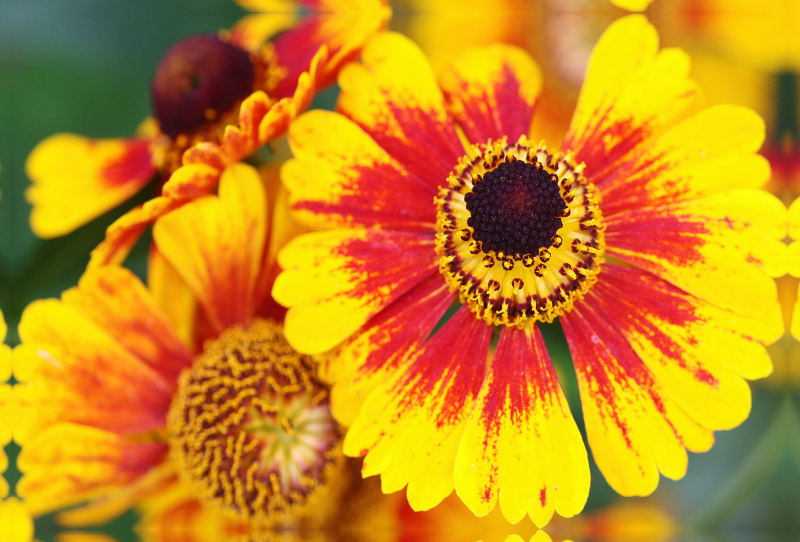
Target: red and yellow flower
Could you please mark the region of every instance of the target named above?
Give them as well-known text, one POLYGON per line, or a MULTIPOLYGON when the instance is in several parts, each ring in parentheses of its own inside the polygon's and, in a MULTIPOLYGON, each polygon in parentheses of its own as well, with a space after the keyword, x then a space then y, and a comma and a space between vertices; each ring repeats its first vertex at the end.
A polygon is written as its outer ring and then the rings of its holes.
MULTIPOLYGON (((33 207, 30 226, 41 238, 64 235, 133 196, 159 174, 164 185, 159 200, 133 210, 120 221, 129 226, 113 249, 126 254, 148 221, 214 188, 224 165, 243 159, 267 143, 283 135, 291 120, 309 105, 315 92, 333 83, 340 65, 356 56, 367 38, 385 26, 390 13, 382 0, 364 0, 357 6, 338 0, 302 0, 298 6, 290 2, 278 2, 281 6, 318 12, 302 19, 294 13, 263 14, 245 17, 228 33, 195 36, 178 43, 163 57, 153 81, 152 96, 155 118, 144 122, 137 137, 95 140, 72 134, 56 134, 41 142, 29 156, 26 169, 33 183, 26 195, 33 207), (197 155, 213 156, 216 170, 192 168, 197 155), (171 175, 184 163, 192 173, 202 175, 202 184, 187 184, 186 173, 171 175), (285 30, 273 42, 267 42, 275 33, 285 30)), ((241 1, 245 7, 272 7, 276 2, 241 1)), ((114 261, 124 260, 124 254, 115 254, 114 261)), ((110 235, 122 227, 117 223, 110 235)))
POLYGON ((351 63, 340 72, 338 114, 316 110, 298 118, 288 133, 295 158, 281 170, 298 219, 325 230, 296 238, 279 255, 282 272, 272 295, 288 309, 285 336, 298 351, 325 355, 334 415, 350 427, 343 446, 347 456, 365 456, 363 475, 380 474, 385 493, 406 488, 413 509, 431 509, 454 490, 476 515, 488 514, 498 502, 505 517, 515 523, 527 514, 541 527, 557 512, 568 517, 581 511, 589 490, 588 461, 584 444, 554 371, 537 323, 559 319, 574 359, 588 441, 600 469, 612 487, 624 495, 649 495, 661 475, 679 479, 686 471, 687 451, 702 452, 713 446, 713 431, 735 427, 749 415, 750 391, 745 380, 767 376, 772 366, 764 345, 778 339, 783 329, 772 275, 781 275, 787 210, 776 197, 757 189, 769 178, 769 164, 756 153, 764 138, 763 120, 745 108, 723 105, 700 111, 698 88, 688 76, 689 56, 677 49, 659 50, 657 33, 643 16, 629 16, 612 24, 595 48, 572 122, 561 149, 552 148, 529 132, 542 76, 529 55, 508 45, 470 50, 436 76, 416 46, 398 34, 382 33, 364 48, 361 64, 351 63))
POLYGON ((127 269, 113 265, 87 271, 76 286, 57 299, 35 301, 25 309, 19 327, 21 343, 14 351, 14 376, 22 383, 18 403, 23 414, 19 432, 26 437, 17 463, 23 475, 16 489, 35 516, 77 504, 88 503, 60 516, 68 526, 102 522, 150 495, 170 487, 178 478, 196 497, 240 519, 261 524, 286 519, 323 495, 329 481, 339 475, 341 436, 328 408, 328 388, 317 376, 316 364, 307 356, 296 353, 284 340, 279 321, 283 311, 269 298, 277 248, 293 233, 274 167, 267 188, 253 166, 234 164, 222 172, 218 195, 206 195, 159 219, 154 226, 154 250, 151 254, 149 289, 127 269), (275 207, 274 220, 267 222, 267 194, 275 207))

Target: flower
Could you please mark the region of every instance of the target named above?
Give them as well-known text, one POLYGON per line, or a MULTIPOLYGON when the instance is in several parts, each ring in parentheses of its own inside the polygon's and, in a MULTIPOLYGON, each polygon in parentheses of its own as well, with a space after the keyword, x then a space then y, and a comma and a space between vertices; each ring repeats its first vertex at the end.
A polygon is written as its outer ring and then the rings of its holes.
POLYGON ((279 202, 286 198, 277 188, 277 168, 267 169, 268 188, 253 167, 236 163, 223 171, 217 195, 206 195, 159 219, 154 226, 154 245, 150 265, 150 288, 145 287, 133 273, 116 265, 86 271, 77 286, 65 292, 61 299, 36 300, 25 309, 19 327, 21 343, 14 351, 14 374, 27 393, 19 396, 25 441, 17 463, 23 475, 16 489, 35 516, 88 501, 87 505, 62 514, 60 520, 71 526, 102 522, 180 480, 196 497, 242 520, 261 523, 285 520, 323 496, 330 480, 339 471, 341 435, 328 410, 328 388, 318 377, 314 361, 288 347, 278 323, 282 312, 267 296, 276 271, 275 250, 293 230, 279 202), (267 222, 267 192, 276 206, 272 223, 267 222))
MULTIPOLYGON (((215 164, 236 162, 283 135, 290 121, 310 104, 315 92, 334 82, 339 65, 357 54, 368 36, 384 27, 388 18, 388 11, 380 0, 365 0, 359 12, 314 15, 300 21, 295 17, 285 26, 286 14, 261 15, 262 23, 256 24, 248 17, 238 23, 230 34, 192 36, 176 44, 163 56, 154 77, 151 93, 154 118, 146 121, 135 138, 94 139, 71 134, 58 134, 43 140, 32 152, 25 167, 33 184, 25 194, 32 205, 31 227, 39 237, 54 237, 66 234, 131 197, 158 175, 164 183, 160 204, 130 211, 134 217, 153 211, 150 221, 179 205, 178 200, 192 199, 214 188, 222 168, 202 180, 207 184, 186 186, 182 175, 170 176, 184 163, 192 163, 195 152, 214 152, 215 164), (266 42, 268 20, 273 22, 272 31, 288 30, 272 42, 266 42)), ((122 260, 144 227, 137 224, 136 231, 127 232, 116 261, 122 260)), ((302 5, 312 11, 332 11, 342 3, 305 1, 302 5)))
POLYGON ((588 441, 599 469, 614 489, 624 495, 647 495, 655 489, 660 474, 679 479, 686 471, 687 451, 703 452, 713 445, 713 430, 733 428, 748 416, 751 395, 746 380, 769 375, 771 363, 763 345, 780 337, 782 326, 772 274, 780 274, 786 209, 775 197, 757 189, 770 177, 767 161, 756 154, 765 134, 762 120, 746 108, 724 105, 698 111, 698 87, 688 78, 689 58, 679 49, 658 50, 658 35, 643 16, 632 15, 613 23, 595 47, 572 122, 560 152, 528 134, 542 77, 531 58, 515 47, 497 46, 468 51, 436 77, 417 47, 398 34, 382 33, 364 48, 361 64, 347 65, 340 74, 339 114, 314 110, 297 119, 288 133, 295 158, 284 165, 282 176, 298 219, 328 230, 300 236, 281 250, 273 297, 288 308, 285 337, 300 352, 327 354, 326 374, 333 382, 333 415, 350 427, 344 442, 345 455, 364 456, 363 476, 381 474, 384 492, 407 488, 407 499, 414 510, 431 509, 454 490, 476 515, 485 515, 497 505, 512 523, 528 514, 540 527, 556 512, 568 517, 581 511, 590 488, 586 450, 552 366, 537 323, 559 320, 574 360, 588 441), (499 335, 495 352, 489 360, 490 343, 499 335))

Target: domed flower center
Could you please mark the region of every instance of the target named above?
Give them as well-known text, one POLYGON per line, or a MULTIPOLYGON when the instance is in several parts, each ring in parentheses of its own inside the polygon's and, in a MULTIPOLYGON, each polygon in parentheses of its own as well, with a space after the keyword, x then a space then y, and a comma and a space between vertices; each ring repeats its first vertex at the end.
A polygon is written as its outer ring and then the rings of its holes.
POLYGON ((449 177, 447 187, 441 189, 437 201, 437 251, 440 256, 440 270, 452 289, 460 292, 461 301, 489 324, 523 326, 530 320, 549 322, 572 307, 596 280, 604 250, 604 229, 595 191, 582 174, 583 164, 577 165, 570 154, 551 154, 544 145, 532 146, 524 136, 514 145, 501 140, 473 147, 449 177))
POLYGON ((306 503, 326 482, 333 462, 340 456, 340 435, 328 405, 328 388, 317 378, 315 362, 307 356, 296 353, 284 339, 281 328, 271 321, 255 320, 247 330, 239 328, 228 329, 215 341, 208 343, 191 368, 181 374, 178 391, 173 399, 168 418, 168 433, 171 452, 182 478, 192 486, 202 500, 214 503, 238 518, 258 523, 279 519, 306 503))
POLYGON ((248 52, 221 40, 213 35, 197 35, 178 42, 164 55, 158 65, 152 84, 151 94, 154 113, 159 122, 161 131, 174 139, 180 135, 192 133, 231 110, 234 106, 253 92, 256 78, 256 68, 248 52))
POLYGON ((537 254, 540 249, 549 247, 553 244, 556 233, 562 226, 561 218, 566 210, 566 204, 561 196, 557 177, 544 169, 539 163, 533 164, 518 160, 513 162, 504 162, 475 182, 471 191, 464 195, 467 209, 472 213, 466 224, 472 228, 472 238, 479 242, 484 252, 492 251, 510 254, 537 254))

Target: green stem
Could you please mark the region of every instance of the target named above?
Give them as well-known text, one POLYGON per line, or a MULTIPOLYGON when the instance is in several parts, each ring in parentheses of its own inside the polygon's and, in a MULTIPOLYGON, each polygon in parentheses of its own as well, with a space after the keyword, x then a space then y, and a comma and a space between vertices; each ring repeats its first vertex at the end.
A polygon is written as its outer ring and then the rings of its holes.
MULTIPOLYGON (((696 530, 712 529, 719 526, 732 516, 743 502, 754 493, 777 468, 790 443, 788 439, 790 435, 796 436, 800 430, 800 421, 791 400, 787 397, 754 448, 746 459, 719 490, 687 520, 686 524, 689 529, 696 530)), ((800 437, 796 437, 794 445, 800 446, 800 437)), ((796 457, 800 458, 800 449, 797 450, 796 457)))

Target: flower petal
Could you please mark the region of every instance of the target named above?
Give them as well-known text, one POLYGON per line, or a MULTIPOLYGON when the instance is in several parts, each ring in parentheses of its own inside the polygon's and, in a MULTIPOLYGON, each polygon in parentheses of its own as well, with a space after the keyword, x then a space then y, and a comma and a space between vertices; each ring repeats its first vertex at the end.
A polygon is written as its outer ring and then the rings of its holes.
POLYGON ((34 524, 31 516, 25 505, 19 500, 13 497, 8 499, 0 501, 0 524, 3 528, 4 540, 7 542, 32 542, 34 533, 34 524))
POLYGON ((191 290, 176 270, 164 257, 155 244, 151 243, 147 264, 147 286, 152 295, 156 307, 167 319, 174 334, 179 338, 180 342, 192 351, 196 350, 193 338, 197 302, 191 290))
POLYGON ((58 421, 70 421, 124 434, 146 431, 163 426, 175 382, 167 380, 154 369, 147 365, 99 325, 68 304, 54 299, 34 301, 24 310, 19 327, 19 333, 22 344, 14 349, 14 377, 28 385, 18 386, 28 392, 20 396, 28 433, 58 421))
POLYGON ((778 240, 785 236, 786 214, 784 205, 774 196, 759 190, 733 190, 702 199, 627 211, 606 218, 606 234, 607 252, 666 280, 694 295, 723 308, 742 314, 763 315, 774 303, 777 294, 774 282, 767 273, 775 275, 785 271, 785 245, 778 240))
MULTIPOLYGON (((585 299, 625 337, 668 397, 673 401, 691 418, 704 427, 715 430, 732 428, 745 421, 750 409, 750 389, 742 377, 759 378, 769 375, 772 366, 769 355, 762 344, 730 328, 729 315, 651 275, 638 270, 606 265, 598 281, 585 299)), ((777 330, 783 331, 779 305, 776 300, 773 321, 777 330)))
POLYGON ((320 67, 320 75, 317 82, 316 91, 325 88, 334 83, 339 72, 346 63, 356 60, 366 42, 373 36, 386 27, 392 11, 382 2, 374 0, 362 0, 356 4, 351 1, 346 10, 333 11, 322 5, 324 13, 316 13, 308 16, 295 27, 279 36, 274 42, 275 50, 278 64, 287 70, 286 76, 279 83, 274 92, 277 97, 290 96, 293 92, 300 74, 307 70, 315 53, 323 46, 328 49, 328 58, 320 67))
POLYGON ((351 425, 367 396, 374 387, 386 379, 398 368, 404 364, 429 336, 455 297, 439 273, 435 271, 429 276, 370 319, 358 333, 325 358, 326 377, 335 383, 331 393, 331 408, 336 420, 345 425, 351 425))
POLYGON ((162 197, 156 197, 126 213, 109 226, 106 232, 105 238, 91 253, 89 268, 112 264, 122 264, 148 225, 157 218, 181 206, 183 201, 162 197))
POLYGON ((541 528, 548 523, 554 511, 567 518, 581 512, 588 496, 590 477, 586 450, 552 366, 541 334, 536 326, 523 330, 509 327, 504 329, 460 444, 455 466, 455 487, 458 494, 473 513, 483 517, 494 508, 499 496, 500 507, 508 522, 517 523, 528 513, 537 526, 541 528))
POLYGON ((233 164, 223 172, 219 187, 219 196, 205 196, 159 219, 154 226, 153 233, 154 241, 164 256, 175 268, 194 292, 213 327, 218 333, 235 324, 247 324, 255 313, 255 291, 261 267, 266 236, 266 198, 263 184, 254 167, 242 164, 233 164))
POLYGON ((341 226, 381 227, 398 230, 431 232, 435 229, 436 211, 433 201, 436 192, 416 176, 407 172, 366 134, 361 128, 344 116, 325 111, 312 111, 302 116, 291 126, 289 141, 295 159, 286 163, 282 169, 282 179, 292 194, 291 202, 299 220, 314 226, 336 227, 341 226))
POLYGON ((590 303, 582 302, 569 313, 560 318, 574 362, 579 385, 587 435, 595 461, 611 487, 624 496, 651 494, 658 484, 659 470, 667 477, 677 479, 685 474, 688 459, 684 446, 696 451, 708 449, 713 442, 713 434, 692 421, 665 395, 661 387, 625 338, 590 303))
POLYGON ((577 162, 585 162, 587 179, 597 185, 642 150, 657 136, 689 114, 697 105, 699 91, 695 83, 688 78, 689 56, 679 49, 658 50, 658 33, 643 15, 631 15, 618 20, 607 29, 596 46, 592 55, 573 119, 563 145, 563 150, 575 152, 577 162))
POLYGON ((133 482, 165 459, 167 451, 166 444, 135 442, 127 438, 95 428, 67 423, 61 423, 49 427, 27 443, 18 457, 18 467, 24 474, 17 486, 17 491, 33 515, 41 515, 57 509, 103 495, 133 482))
POLYGON ((285 11, 281 10, 247 15, 238 20, 230 30, 230 43, 251 52, 258 53, 267 40, 282 32, 289 30, 297 24, 301 14, 294 11, 293 2, 286 2, 285 11))
POLYGON ((285 337, 297 350, 313 354, 325 352, 343 341, 365 323, 368 319, 433 272, 438 266, 433 236, 411 233, 356 229, 343 229, 302 235, 291 242, 279 253, 279 264, 284 270, 274 283, 273 296, 279 303, 289 308, 285 323, 285 337))
POLYGON ((373 391, 366 400, 359 415, 345 437, 344 452, 350 456, 366 456, 362 470, 364 477, 381 473, 383 492, 398 491, 408 484, 407 498, 413 510, 425 510, 433 507, 452 492, 454 462, 459 442, 484 376, 492 328, 473 315, 466 307, 462 307, 421 349, 413 361, 373 391))
POLYGON ((65 306, 73 308, 99 326, 117 342, 142 362, 158 373, 166 382, 175 382, 181 370, 191 365, 193 358, 192 354, 176 335, 171 325, 156 305, 155 299, 136 276, 127 269, 115 266, 105 266, 86 271, 79 281, 78 287, 65 291, 62 296, 62 302, 65 306))
POLYGON ((33 184, 26 192, 26 198, 33 206, 31 217, 31 227, 38 236, 46 238, 56 237, 70 232, 130 198, 147 184, 156 173, 150 149, 150 140, 142 138, 94 140, 71 134, 57 134, 46 139, 37 145, 26 160, 26 172, 33 184))
POLYGON ((464 153, 430 64, 416 45, 407 38, 397 33, 384 32, 380 34, 365 47, 362 54, 362 64, 352 63, 343 68, 338 79, 341 91, 336 108, 361 126, 374 140, 407 169, 434 188, 444 185, 448 176, 464 153))
POLYGON ((487 47, 471 49, 462 54, 439 75, 439 82, 450 111, 470 142, 485 143, 491 139, 497 140, 505 136, 513 143, 522 135, 528 134, 533 116, 536 100, 542 85, 541 71, 528 53, 516 47, 502 44, 487 47))
POLYGON ((705 110, 673 127, 642 153, 608 176, 599 187, 601 192, 603 213, 609 215, 626 210, 703 197, 726 190, 738 188, 760 188, 770 177, 769 161, 756 154, 764 139, 764 122, 757 114, 746 108, 729 105, 719 105, 705 110))

